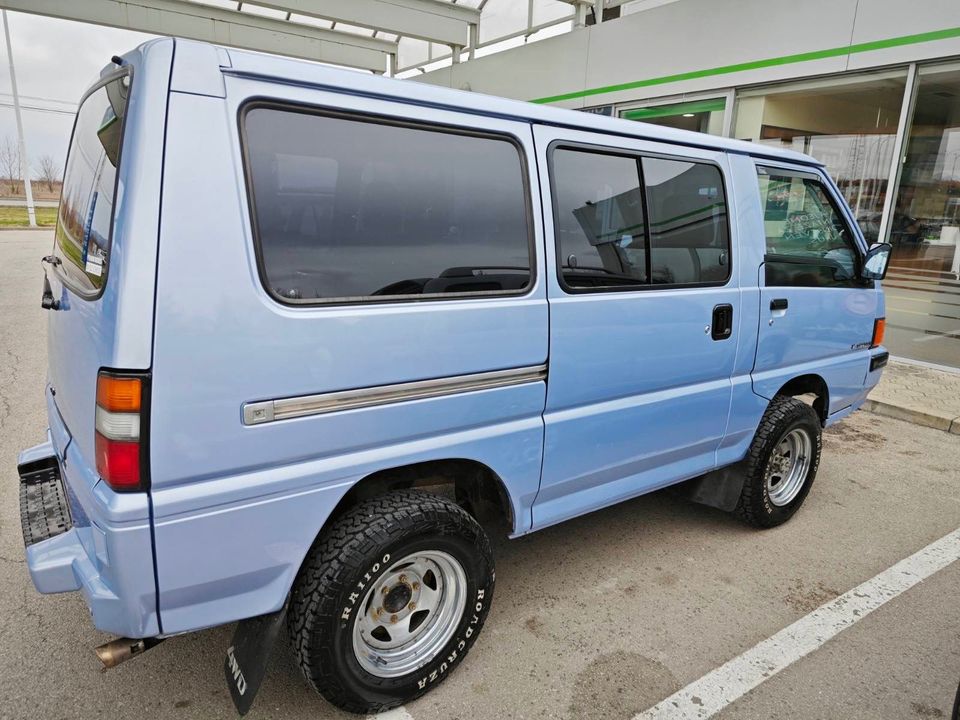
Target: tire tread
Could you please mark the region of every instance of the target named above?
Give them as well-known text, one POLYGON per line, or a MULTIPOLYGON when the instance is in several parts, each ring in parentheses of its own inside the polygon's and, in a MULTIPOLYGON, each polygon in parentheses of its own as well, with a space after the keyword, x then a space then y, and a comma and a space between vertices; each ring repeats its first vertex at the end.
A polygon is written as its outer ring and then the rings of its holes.
MULTIPOLYGON (((742 491, 736 507, 733 512, 736 517, 754 527, 767 528, 784 521, 772 523, 769 516, 763 509, 764 471, 766 462, 772 449, 772 445, 789 425, 801 419, 812 420, 819 427, 820 421, 814 409, 797 398, 778 394, 770 403, 762 418, 746 457, 746 472, 742 491)), ((818 431, 814 439, 814 456, 812 460, 809 480, 801 498, 801 503, 815 477, 819 460, 821 439, 818 431)))
MULTIPOLYGON (((470 542, 492 563, 492 550, 486 533, 465 510, 448 498, 420 490, 407 489, 394 491, 362 502, 337 519, 321 532, 308 554, 293 586, 288 617, 288 632, 297 662, 310 685, 335 706, 354 713, 376 712, 396 707, 412 697, 387 702, 371 703, 346 686, 337 671, 337 662, 330 644, 317 642, 316 629, 339 623, 340 607, 337 600, 370 565, 371 560, 383 547, 428 528, 431 533, 457 536, 470 542)), ((433 683, 415 696, 422 694, 438 683, 433 683)))

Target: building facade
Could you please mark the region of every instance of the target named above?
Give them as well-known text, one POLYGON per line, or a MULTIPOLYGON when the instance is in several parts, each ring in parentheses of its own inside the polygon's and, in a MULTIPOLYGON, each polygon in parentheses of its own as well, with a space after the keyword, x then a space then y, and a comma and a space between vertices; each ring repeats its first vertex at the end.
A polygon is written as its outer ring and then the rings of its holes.
POLYGON ((895 356, 960 368, 960 0, 676 0, 651 2, 650 6, 612 20, 423 74, 417 80, 797 149, 819 158, 837 181, 869 242, 889 241, 895 246, 887 287, 887 344, 895 356))

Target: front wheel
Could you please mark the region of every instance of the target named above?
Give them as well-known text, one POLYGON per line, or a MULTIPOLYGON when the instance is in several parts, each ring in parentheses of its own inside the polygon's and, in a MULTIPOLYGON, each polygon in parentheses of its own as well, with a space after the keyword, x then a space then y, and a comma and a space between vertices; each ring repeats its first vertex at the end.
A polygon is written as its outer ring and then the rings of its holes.
POLYGON ((762 419, 746 459, 746 476, 735 514, 747 523, 757 527, 774 527, 787 521, 802 505, 816 476, 821 452, 821 427, 819 418, 813 408, 792 397, 777 396, 770 404, 762 419))
POLYGON ((418 697, 446 678, 474 643, 486 617, 494 588, 494 569, 489 539, 475 520, 460 507, 446 498, 421 491, 396 491, 357 505, 323 532, 311 550, 292 590, 289 618, 290 635, 302 671, 313 687, 335 706, 357 713, 375 712, 391 708, 418 697))

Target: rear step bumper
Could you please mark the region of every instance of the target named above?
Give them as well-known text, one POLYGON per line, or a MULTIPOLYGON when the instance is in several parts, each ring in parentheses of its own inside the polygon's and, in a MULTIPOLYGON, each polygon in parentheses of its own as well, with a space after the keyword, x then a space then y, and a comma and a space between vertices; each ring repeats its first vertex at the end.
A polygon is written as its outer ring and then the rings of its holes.
POLYGON ((63 485, 58 464, 54 456, 17 466, 20 477, 20 488, 19 497, 23 538, 26 548, 69 531, 72 527, 72 520, 63 485))
POLYGON ((21 517, 27 566, 34 585, 41 594, 82 591, 96 627, 105 631, 133 637, 145 637, 159 633, 156 617, 148 525, 119 533, 108 525, 102 529, 92 522, 70 492, 52 442, 47 442, 22 452, 19 459, 21 517), (124 542, 115 543, 116 535, 124 535, 124 542), (122 551, 126 545, 133 546, 128 554, 122 551), (137 582, 136 588, 128 588, 129 582, 137 582), (120 587, 124 593, 116 593, 114 586, 120 587), (123 579, 130 577, 126 586, 123 579))
POLYGON ((18 473, 20 477, 20 500, 21 522, 27 562, 31 578, 37 590, 42 593, 54 593, 81 590, 85 580, 96 574, 73 525, 58 461, 51 441, 21 452, 18 464, 18 473))

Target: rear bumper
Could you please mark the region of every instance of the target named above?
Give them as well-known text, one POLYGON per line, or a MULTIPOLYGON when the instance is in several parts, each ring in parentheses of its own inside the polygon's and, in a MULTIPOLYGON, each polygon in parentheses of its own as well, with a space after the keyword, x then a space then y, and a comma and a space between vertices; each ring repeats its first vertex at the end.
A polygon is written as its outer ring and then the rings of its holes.
POLYGON ((48 442, 21 452, 18 462, 21 486, 21 517, 23 522, 26 562, 35 588, 43 594, 81 591, 90 610, 95 627, 104 631, 131 637, 155 637, 160 631, 155 605, 155 584, 152 574, 153 563, 149 525, 117 528, 93 522, 70 487, 63 471, 64 466, 52 442, 48 442), (144 567, 149 568, 149 575, 145 577, 144 567))

